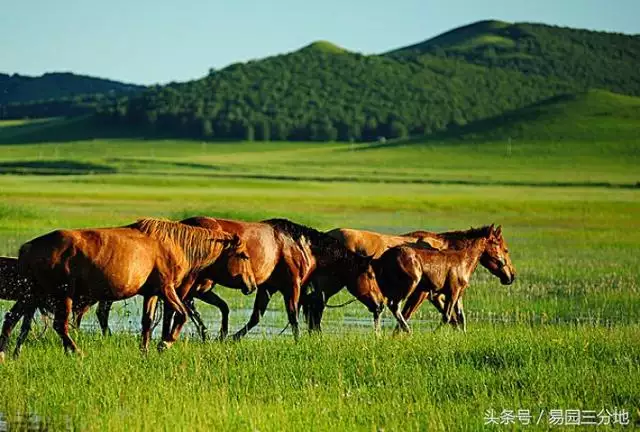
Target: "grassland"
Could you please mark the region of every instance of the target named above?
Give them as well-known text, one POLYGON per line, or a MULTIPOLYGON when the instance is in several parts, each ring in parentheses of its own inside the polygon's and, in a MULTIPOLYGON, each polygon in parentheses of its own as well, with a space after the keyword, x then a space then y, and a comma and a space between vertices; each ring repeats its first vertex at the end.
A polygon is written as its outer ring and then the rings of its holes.
MULTIPOLYGON (((423 307, 414 323, 415 335, 393 339, 388 318, 383 337, 373 338, 367 311, 358 304, 328 311, 325 336, 293 342, 288 333, 226 344, 202 343, 186 338, 168 353, 143 358, 136 350, 136 338, 124 331, 106 340, 85 329, 77 336, 86 358, 67 358, 51 332, 42 339, 30 341, 21 360, 7 362, 0 370, 0 411, 10 417, 33 412, 62 426, 67 420, 81 429, 142 429, 329 430, 442 430, 482 428, 486 409, 579 409, 624 408, 638 420, 640 345, 640 271, 640 205, 638 143, 632 139, 618 140, 613 132, 594 140, 456 141, 447 139, 386 145, 277 143, 228 143, 100 138, 67 143, 63 138, 45 140, 55 126, 56 119, 39 132, 37 124, 0 126, 0 193, 0 253, 14 255, 22 241, 56 228, 117 225, 150 215, 177 219, 196 214, 256 220, 280 215, 326 230, 341 225, 395 233, 421 228, 437 230, 459 229, 495 222, 503 225, 519 281, 505 288, 482 268, 477 271, 465 299, 470 318, 470 333, 430 332, 437 318, 431 307, 423 307)), ((232 304, 232 329, 242 325, 253 299, 223 288, 219 291, 232 304)), ((275 298, 256 334, 286 325, 280 298, 275 298)), ((116 311, 114 327, 137 330, 137 308, 130 305, 116 311)), ((217 311, 201 307, 212 327, 217 325, 217 311)), ((335 303, 349 298, 343 292, 335 303)))

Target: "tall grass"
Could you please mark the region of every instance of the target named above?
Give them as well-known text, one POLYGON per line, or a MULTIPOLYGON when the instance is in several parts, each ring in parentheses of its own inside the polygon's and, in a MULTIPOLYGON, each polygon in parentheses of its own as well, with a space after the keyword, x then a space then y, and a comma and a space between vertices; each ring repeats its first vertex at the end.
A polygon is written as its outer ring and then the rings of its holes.
MULTIPOLYGON (((555 409, 613 410, 616 406, 634 415, 640 399, 640 381, 631 378, 640 373, 640 343, 637 326, 608 329, 579 326, 484 326, 464 335, 458 332, 420 333, 401 338, 347 335, 303 338, 298 344, 287 338, 235 343, 214 343, 182 342, 163 355, 152 351, 146 358, 137 351, 137 339, 121 335, 103 340, 94 334, 82 334, 79 339, 87 354, 83 359, 64 355, 57 341, 47 338, 29 346, 22 359, 4 364, 0 388, 3 399, 1 408, 9 418, 15 413, 35 413, 61 427, 66 421, 83 430, 125 429, 234 430, 474 430, 483 427, 486 410, 529 409, 533 413, 555 409)), ((546 417, 542 429, 549 428, 546 417)))

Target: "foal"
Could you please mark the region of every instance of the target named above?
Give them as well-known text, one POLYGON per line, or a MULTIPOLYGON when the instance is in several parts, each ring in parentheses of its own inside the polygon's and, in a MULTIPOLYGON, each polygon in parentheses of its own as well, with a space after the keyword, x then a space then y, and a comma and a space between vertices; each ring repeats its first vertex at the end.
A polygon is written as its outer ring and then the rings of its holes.
POLYGON ((394 247, 388 250, 377 260, 372 263, 380 289, 387 300, 387 305, 397 320, 403 332, 411 332, 409 327, 399 308, 400 304, 416 291, 427 292, 430 298, 437 298, 443 302, 443 325, 451 322, 454 310, 464 331, 466 331, 465 316, 461 299, 469 283, 470 278, 479 263, 500 279, 502 285, 511 285, 515 279, 515 270, 510 259, 506 242, 503 237, 501 227, 496 228, 492 225, 478 229, 472 229, 466 232, 466 246, 458 250, 447 250, 437 251, 414 245, 406 245, 394 247))

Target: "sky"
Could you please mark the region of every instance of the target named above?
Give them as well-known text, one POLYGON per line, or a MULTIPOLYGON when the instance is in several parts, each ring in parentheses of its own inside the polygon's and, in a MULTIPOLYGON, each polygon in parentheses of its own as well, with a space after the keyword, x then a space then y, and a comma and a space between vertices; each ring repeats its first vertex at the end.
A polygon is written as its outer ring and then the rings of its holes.
POLYGON ((425 40, 456 27, 487 19, 495 19, 510 22, 530 22, 633 34, 640 33, 640 0, 324 0, 320 1, 290 0, 108 0, 0 0, 0 72, 39 75, 46 72, 71 72, 139 84, 157 84, 201 78, 212 68, 220 69, 229 64, 293 51, 316 40, 328 40, 347 49, 367 54, 379 53, 425 40))

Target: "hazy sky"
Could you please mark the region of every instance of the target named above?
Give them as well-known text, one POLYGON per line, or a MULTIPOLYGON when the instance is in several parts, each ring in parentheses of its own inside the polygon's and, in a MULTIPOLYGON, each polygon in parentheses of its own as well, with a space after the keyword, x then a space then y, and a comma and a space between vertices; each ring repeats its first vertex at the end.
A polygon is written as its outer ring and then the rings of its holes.
POLYGON ((557 25, 636 34, 640 33, 640 0, 327 0, 320 1, 298 0, 185 0, 181 1, 153 0, 0 0, 0 72, 36 75, 49 71, 68 71, 136 83, 147 84, 187 80, 205 75, 210 67, 221 68, 231 63, 291 51, 318 39, 329 40, 345 48, 364 53, 378 53, 421 41, 458 26, 485 19, 497 19, 512 22, 539 22, 557 25))

